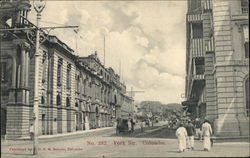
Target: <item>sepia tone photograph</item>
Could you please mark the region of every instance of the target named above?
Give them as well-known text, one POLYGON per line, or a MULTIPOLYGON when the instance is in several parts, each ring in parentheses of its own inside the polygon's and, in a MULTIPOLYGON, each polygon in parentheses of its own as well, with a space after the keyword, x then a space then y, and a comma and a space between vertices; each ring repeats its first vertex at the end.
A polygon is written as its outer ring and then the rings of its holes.
POLYGON ((250 157, 249 126, 250 107, 249 102, 249 0, 0 0, 0 82, 1 126, 1 158, 75 158, 96 157, 100 158, 117 157, 250 157))

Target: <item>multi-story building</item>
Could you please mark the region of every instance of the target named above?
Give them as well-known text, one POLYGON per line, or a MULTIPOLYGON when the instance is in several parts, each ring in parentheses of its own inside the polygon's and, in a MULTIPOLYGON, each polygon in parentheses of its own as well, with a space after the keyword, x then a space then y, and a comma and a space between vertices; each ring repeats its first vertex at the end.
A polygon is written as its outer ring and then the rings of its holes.
MULTIPOLYGON (((96 53, 86 57, 79 57, 75 55, 73 50, 55 36, 48 35, 45 41, 40 45, 39 52, 40 52, 38 86, 39 90, 39 135, 49 135, 61 133, 72 132, 79 130, 84 130, 112 126, 115 119, 120 117, 121 100, 126 96, 126 86, 121 83, 119 75, 116 74, 112 68, 105 68, 99 60, 96 53)), ((0 24, 1 28, 15 29, 12 31, 3 31, 1 34, 0 56, 1 66, 1 134, 6 136, 10 139, 29 135, 29 129, 34 117, 33 111, 34 95, 34 78, 35 62, 34 58, 35 46, 28 36, 27 30, 20 28, 25 28, 36 27, 26 19, 31 6, 28 0, 21 0, 11 2, 1 2, 0 9, 0 24)))
POLYGON ((187 100, 182 103, 186 106, 194 118, 196 117, 209 119, 213 125, 216 136, 245 136, 249 134, 249 42, 248 31, 249 25, 248 6, 249 0, 237 0, 233 1, 229 0, 188 0, 188 9, 186 17, 186 36, 187 40, 186 45, 186 92, 185 92, 187 100))

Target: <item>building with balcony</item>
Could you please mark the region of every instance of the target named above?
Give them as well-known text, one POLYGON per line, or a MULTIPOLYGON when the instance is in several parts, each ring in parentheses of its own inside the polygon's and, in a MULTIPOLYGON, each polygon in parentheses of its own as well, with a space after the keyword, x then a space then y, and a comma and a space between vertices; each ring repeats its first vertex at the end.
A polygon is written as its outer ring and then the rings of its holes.
POLYGON ((248 6, 249 0, 235 0, 237 1, 223 0, 219 1, 215 0, 188 0, 188 9, 186 17, 186 89, 185 87, 186 100, 182 103, 187 109, 191 113, 191 117, 205 119, 211 120, 216 136, 247 136, 249 133, 249 44, 248 29, 249 25, 248 6))
MULTIPOLYGON (((39 135, 49 135, 106 127, 112 126, 115 120, 121 116, 120 109, 123 106, 122 101, 126 97, 126 86, 120 81, 120 77, 116 74, 112 68, 105 68, 97 57, 97 52, 85 57, 80 57, 75 55, 73 50, 62 41, 55 36, 44 34, 46 39, 40 46, 39 51, 40 55, 39 64, 39 79, 38 83, 39 93, 39 135)), ((0 28, 17 29, 1 32, 0 59, 1 67, 0 71, 1 85, 1 135, 5 135, 7 139, 29 136, 29 129, 34 117, 33 108, 34 99, 35 67, 35 47, 34 43, 29 36, 28 30, 21 28, 35 28, 35 25, 28 21, 27 16, 31 6, 28 0, 19 0, 11 2, 5 1, 0 3, 0 28)))

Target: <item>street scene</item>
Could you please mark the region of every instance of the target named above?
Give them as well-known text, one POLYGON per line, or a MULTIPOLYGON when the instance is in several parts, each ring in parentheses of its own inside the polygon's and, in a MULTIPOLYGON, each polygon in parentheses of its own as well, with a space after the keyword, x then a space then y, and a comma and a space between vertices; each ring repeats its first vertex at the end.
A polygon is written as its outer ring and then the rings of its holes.
POLYGON ((1 0, 0 5, 0 64, 1 130, 1 157, 49 157, 192 157, 250 157, 249 126, 250 107, 249 99, 249 0, 201 0, 125 1, 93 0, 79 1, 16 0, 1 0))
MULTIPOLYGON (((62 136, 58 138, 41 138, 39 147, 40 149, 38 157, 112 157, 181 157, 185 156, 190 157, 217 157, 221 156, 228 157, 247 157, 249 154, 249 143, 244 141, 238 142, 216 142, 213 147, 212 152, 204 152, 202 142, 203 141, 195 140, 195 147, 193 151, 189 150, 184 153, 178 153, 177 147, 178 143, 173 131, 164 126, 165 122, 161 122, 153 128, 146 128, 144 133, 137 131, 130 135, 124 135, 120 136, 115 134, 115 128, 107 128, 96 131, 69 136, 62 136), (227 152, 223 151, 227 150, 227 152)), ((23 141, 9 142, 2 142, 2 156, 7 157, 34 157, 32 154, 32 141, 23 141)))

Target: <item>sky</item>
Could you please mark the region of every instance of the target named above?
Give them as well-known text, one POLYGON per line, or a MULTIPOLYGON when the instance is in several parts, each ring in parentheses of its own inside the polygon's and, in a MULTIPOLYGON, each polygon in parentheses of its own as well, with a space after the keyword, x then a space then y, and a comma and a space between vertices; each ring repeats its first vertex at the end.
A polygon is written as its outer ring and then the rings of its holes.
MULTIPOLYGON (((133 90, 140 91, 144 91, 144 93, 135 93, 135 101, 142 101, 146 100, 159 101, 163 103, 180 103, 184 100, 181 97, 185 90, 185 64, 186 38, 185 27, 186 1, 47 1, 45 9, 42 13, 41 26, 54 26, 79 25, 79 30, 78 34, 74 33, 73 29, 59 29, 51 30, 50 34, 55 35, 70 47, 75 50, 75 53, 80 56, 86 56, 91 54, 96 51, 101 61, 104 62, 104 35, 105 37, 105 67, 112 67, 121 77, 121 81, 125 83, 129 92, 133 86, 133 90)), ((29 19, 35 23, 36 13, 32 7, 29 19)))

